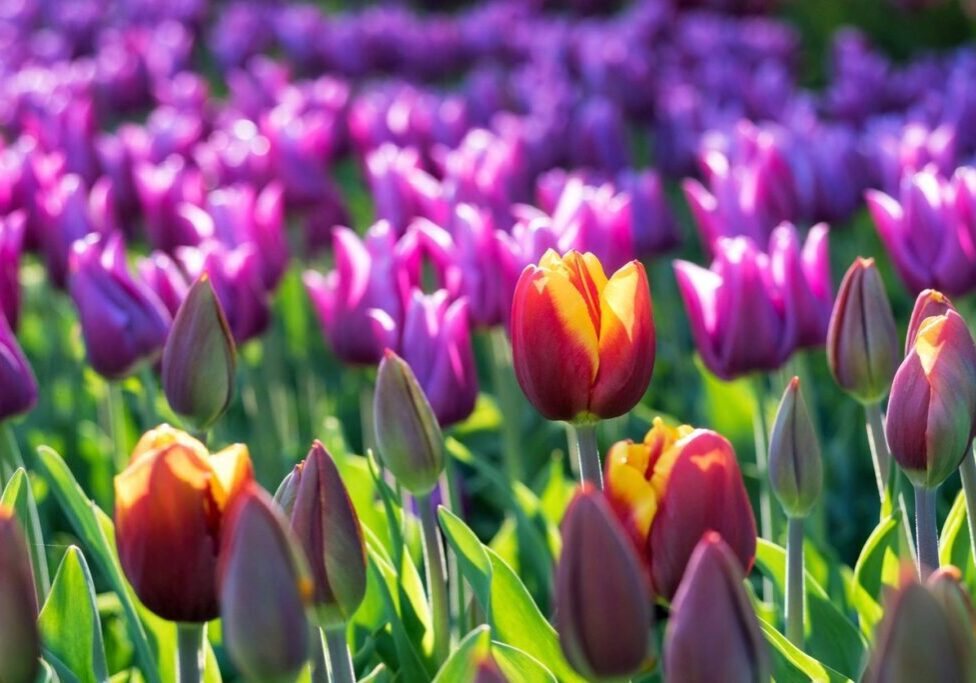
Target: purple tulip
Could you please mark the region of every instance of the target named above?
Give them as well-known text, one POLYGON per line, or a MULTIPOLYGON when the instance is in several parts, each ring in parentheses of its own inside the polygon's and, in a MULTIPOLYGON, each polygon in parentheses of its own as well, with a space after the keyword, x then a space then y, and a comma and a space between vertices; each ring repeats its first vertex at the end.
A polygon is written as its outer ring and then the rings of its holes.
POLYGON ((789 324, 780 293, 774 282, 769 257, 757 249, 749 238, 719 238, 715 244, 715 258, 708 270, 686 261, 674 261, 675 272, 695 343, 706 367, 721 379, 729 380, 754 371, 769 371, 780 367, 794 347, 797 326, 789 324))
POLYGON ((580 106, 575 115, 574 126, 578 137, 570 147, 572 159, 575 166, 591 167, 609 172, 618 172, 630 164, 628 132, 622 113, 614 103, 604 98, 590 98, 580 106))
POLYGON ((824 224, 818 224, 811 229, 801 249, 796 229, 791 223, 783 223, 772 232, 769 251, 771 271, 774 282, 781 290, 786 312, 788 326, 795 329, 796 346, 800 348, 821 346, 825 341, 833 304, 828 247, 828 227, 824 224))
POLYGON ((147 287, 153 291, 169 312, 174 318, 188 292, 190 284, 186 276, 175 261, 168 254, 158 251, 154 251, 148 257, 141 259, 138 265, 138 271, 141 278, 147 287))
POLYGON ((297 111, 289 104, 282 104, 272 110, 261 118, 260 129, 270 143, 272 171, 283 184, 290 205, 307 205, 313 203, 330 183, 327 171, 328 163, 333 156, 340 140, 339 121, 333 112, 321 110, 297 111))
POLYGON ((333 185, 321 196, 317 202, 304 211, 305 215, 302 224, 302 230, 304 237, 304 244, 310 255, 330 248, 333 228, 351 224, 351 219, 342 194, 338 191, 337 187, 333 185))
POLYGON ((626 168, 617 175, 617 187, 620 192, 629 195, 630 223, 636 257, 650 257, 669 251, 678 245, 681 240, 679 229, 666 199, 660 177, 652 170, 639 171, 626 168))
POLYGON ((271 143, 251 119, 236 118, 226 122, 195 148, 193 158, 211 185, 222 186, 240 183, 262 186, 272 180, 271 155, 271 143))
POLYGON ((407 308, 400 347, 402 356, 414 372, 441 426, 446 426, 465 419, 473 411, 478 391, 477 377, 470 337, 467 300, 463 298, 450 302, 447 290, 440 290, 430 295, 414 290, 407 308))
POLYGON ((903 178, 898 199, 872 189, 866 193, 867 204, 880 236, 904 283, 913 294, 930 287, 954 296, 966 293, 976 287, 976 247, 973 243, 973 236, 954 205, 953 186, 931 168, 903 178))
POLYGON ((62 287, 67 283, 69 257, 73 243, 94 231, 96 227, 91 219, 88 201, 88 190, 80 176, 73 174, 66 174, 56 184, 38 196, 38 208, 42 217, 43 231, 41 240, 48 272, 56 286, 62 287))
POLYGON ((20 299, 19 268, 25 228, 25 213, 19 210, 10 213, 4 217, 0 217, 0 316, 6 319, 11 329, 16 330, 18 326, 20 315, 20 299))
POLYGON ((179 214, 178 208, 183 201, 198 205, 202 203, 204 190, 203 179, 199 171, 188 166, 181 157, 171 156, 158 166, 144 161, 137 163, 134 170, 135 184, 143 214, 146 220, 145 226, 148 238, 154 248, 171 253, 178 247, 198 244, 202 237, 196 231, 193 225, 179 214))
POLYGON ((303 279, 322 326, 323 332, 330 342, 334 353, 346 363, 373 364, 380 362, 385 348, 396 348, 399 328, 403 318, 403 291, 400 282, 404 257, 396 247, 396 237, 389 223, 382 221, 369 228, 363 240, 349 228, 338 227, 333 230, 333 248, 335 256, 335 269, 324 276, 314 271, 306 271, 303 279))
POLYGON ((559 253, 565 253, 574 249, 582 253, 589 252, 595 254, 609 271, 614 271, 635 258, 634 237, 631 222, 630 196, 622 193, 617 193, 611 184, 596 187, 586 185, 577 177, 568 181, 552 214, 552 225, 558 235, 559 253))
POLYGON ((425 217, 439 224, 445 224, 448 219, 449 208, 444 198, 441 184, 422 168, 418 151, 411 148, 401 149, 387 142, 368 154, 365 159, 366 176, 374 201, 377 220, 387 220, 399 234, 403 234, 411 220, 417 217, 425 217))
POLYGON ((460 294, 467 299, 472 320, 476 325, 491 326, 509 323, 513 288, 506 287, 506 282, 514 283, 520 272, 511 238, 504 232, 496 229, 488 213, 466 204, 455 206, 452 228, 453 241, 456 246, 455 261, 461 273, 460 294))
POLYGON ((98 373, 110 379, 118 379, 129 375, 143 362, 153 363, 162 351, 171 321, 171 316, 162 303, 148 287, 132 277, 127 268, 122 237, 118 233, 108 236, 93 234, 73 245, 71 257, 70 293, 78 309, 89 362, 98 373))
POLYGON ((0 421, 29 411, 36 405, 38 388, 36 380, 32 370, 4 316, 0 316, 0 386, 4 386, 4 391, 0 393, 0 421))
POLYGON ((214 239, 207 239, 198 246, 177 248, 176 257, 191 281, 195 281, 205 273, 209 275, 210 281, 224 312, 235 341, 239 346, 264 332, 270 321, 270 306, 268 293, 264 286, 262 274, 262 263, 255 244, 250 243, 231 248, 214 239))

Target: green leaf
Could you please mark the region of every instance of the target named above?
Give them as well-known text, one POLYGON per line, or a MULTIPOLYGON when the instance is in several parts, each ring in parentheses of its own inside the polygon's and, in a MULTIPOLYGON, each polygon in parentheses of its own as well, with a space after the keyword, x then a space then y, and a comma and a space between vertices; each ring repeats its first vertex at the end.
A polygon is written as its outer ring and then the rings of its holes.
POLYGON ((772 668, 772 676, 776 683, 809 683, 810 681, 832 683, 849 683, 851 679, 836 671, 798 649, 770 624, 764 621, 760 621, 760 626, 769 645, 770 657, 772 668))
POLYGON ((960 490, 952 506, 944 524, 940 537, 940 563, 944 565, 950 564, 959 568, 962 575, 962 580, 972 593, 976 590, 976 566, 974 562, 970 536, 968 526, 968 517, 964 491, 960 490))
POLYGON ((449 544, 458 559, 460 569, 486 614, 490 616, 491 562, 484 547, 475 534, 461 519, 442 506, 438 511, 440 525, 449 544))
MULTIPOLYGON (((825 590, 805 571, 807 650, 811 656, 852 678, 858 677, 866 648, 866 644, 860 630, 832 603, 825 590)), ((757 545, 756 566, 775 583, 781 594, 785 594, 786 553, 784 548, 760 538, 757 545)))
POLYGON ((455 648, 436 675, 433 683, 452 683, 456 681, 469 681, 474 680, 479 663, 490 654, 491 642, 491 630, 487 625, 481 625, 466 635, 455 648))
POLYGON ((13 510, 25 532, 31 556, 31 561, 37 593, 38 604, 43 604, 50 589, 50 580, 44 540, 31 484, 26 472, 23 468, 18 468, 7 483, 0 498, 0 503, 13 510))
POLYGON ((73 671, 81 683, 100 683, 108 680, 108 675, 100 621, 96 605, 92 579, 86 560, 78 547, 72 545, 66 552, 58 569, 49 595, 40 613, 39 625, 46 652, 73 671))
POLYGON ((893 513, 881 520, 866 541, 855 565, 853 579, 850 588, 849 600, 857 612, 862 633, 867 637, 871 638, 875 626, 883 614, 881 603, 883 585, 894 585, 897 580, 899 562, 898 555, 898 548, 900 533, 900 517, 893 513))
POLYGON ((111 525, 110 519, 86 496, 62 458, 50 448, 43 446, 38 449, 38 463, 43 473, 76 534, 83 543, 104 576, 119 597, 126 616, 126 625, 140 665, 140 670, 148 683, 161 683, 157 661, 149 645, 146 634, 119 563, 113 539, 110 543, 99 520, 99 513, 111 525))
POLYGON ((499 667, 508 679, 513 681, 517 680, 523 683, 556 683, 556 677, 536 659, 519 649, 504 643, 492 641, 492 654, 499 667))

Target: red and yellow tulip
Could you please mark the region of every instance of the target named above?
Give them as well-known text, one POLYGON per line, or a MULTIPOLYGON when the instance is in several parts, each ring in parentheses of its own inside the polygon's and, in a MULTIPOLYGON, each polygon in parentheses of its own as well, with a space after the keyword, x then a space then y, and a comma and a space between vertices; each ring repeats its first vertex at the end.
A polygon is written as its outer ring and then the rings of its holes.
POLYGON ((642 443, 623 441, 612 446, 606 458, 606 493, 616 513, 628 530, 648 568, 655 591, 667 599, 673 597, 692 552, 703 534, 711 530, 719 533, 748 572, 754 561, 756 546, 756 524, 732 446, 725 438, 713 431, 687 426, 669 427, 658 417, 642 443))
POLYGON ((116 503, 115 517, 119 555, 123 570, 141 601, 154 613, 170 621, 201 622, 216 618, 219 613, 215 582, 216 569, 225 512, 233 498, 245 484, 253 480, 253 472, 247 447, 237 443, 211 456, 203 444, 186 433, 164 424, 146 433, 135 447, 129 466, 115 480, 116 503))
POLYGON ((540 413, 548 419, 585 422, 622 415, 632 409, 646 391, 653 370, 655 341, 650 292, 644 267, 636 260, 626 264, 608 279, 599 260, 593 254, 571 251, 561 258, 553 249, 545 253, 537 266, 531 264, 521 274, 514 293, 511 321, 511 334, 516 375, 525 394, 540 413))

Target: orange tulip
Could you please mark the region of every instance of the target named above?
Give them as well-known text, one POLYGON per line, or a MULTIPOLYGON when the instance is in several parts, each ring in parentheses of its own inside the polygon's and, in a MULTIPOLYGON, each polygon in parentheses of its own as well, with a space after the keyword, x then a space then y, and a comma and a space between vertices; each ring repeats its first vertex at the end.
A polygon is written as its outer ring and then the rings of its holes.
POLYGON ((626 264, 608 279, 594 254, 571 251, 562 257, 550 249, 544 254, 538 266, 530 265, 522 272, 514 293, 511 321, 511 332, 515 371, 522 389, 539 412, 548 419, 586 422, 619 416, 631 410, 647 389, 653 368, 655 339, 650 292, 644 267, 636 260, 626 264))
POLYGON ((129 466, 115 480, 116 503, 115 516, 118 549, 122 567, 140 600, 154 613, 170 621, 203 622, 216 618, 219 612, 215 581, 217 562, 225 512, 234 496, 248 482, 254 479, 247 446, 237 443, 211 456, 203 444, 186 433, 164 424, 146 433, 135 447, 129 466))
POLYGON ((608 452, 606 460, 606 494, 618 516, 628 530, 647 566, 655 592, 669 600, 673 597, 692 552, 703 535, 710 530, 720 534, 748 573, 754 561, 756 546, 756 524, 732 446, 724 437, 710 430, 696 429, 686 425, 675 428, 668 427, 658 417, 642 443, 618 442, 608 452))

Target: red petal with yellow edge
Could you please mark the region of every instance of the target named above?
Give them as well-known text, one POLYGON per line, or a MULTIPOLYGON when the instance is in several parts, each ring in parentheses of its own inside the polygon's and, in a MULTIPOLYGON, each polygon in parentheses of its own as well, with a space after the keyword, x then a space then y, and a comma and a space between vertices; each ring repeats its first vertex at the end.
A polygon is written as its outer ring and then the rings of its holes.
POLYGON ((653 369, 655 350, 655 337, 650 292, 644 267, 636 260, 619 269, 610 279, 601 294, 601 320, 599 340, 599 371, 591 394, 590 411, 604 419, 620 416, 631 410, 638 403, 648 387, 653 369))
POLYGON ((587 411, 591 383, 597 374, 598 356, 597 334, 582 296, 566 277, 528 265, 517 283, 513 300, 511 327, 514 368, 520 385, 530 401, 543 416, 551 420, 572 420, 587 411))
POLYGON ((658 497, 650 482, 644 476, 651 450, 646 444, 635 444, 629 440, 615 443, 608 452, 606 458, 606 471, 605 492, 617 516, 636 542, 638 547, 643 547, 655 513, 657 509, 658 497))
POLYGON ((209 463, 215 475, 213 483, 214 487, 214 496, 222 510, 227 508, 229 500, 235 496, 246 483, 254 480, 253 468, 247 446, 243 444, 232 444, 210 457, 209 463))
POLYGON ((732 446, 724 437, 712 431, 699 429, 675 445, 682 450, 672 468, 665 492, 653 521, 647 547, 654 587, 664 598, 671 599, 676 591, 692 552, 703 535, 710 530, 718 532, 739 560, 747 575, 754 561, 756 548, 756 528, 754 516, 732 446))
POLYGON ((207 462, 190 449, 175 445, 143 456, 115 479, 116 505, 115 515, 118 550, 122 567, 140 600, 157 615, 171 621, 200 622, 216 618, 218 609, 215 587, 216 557, 219 545, 220 512, 211 492, 212 471, 207 462))
POLYGON ((173 444, 178 444, 193 451, 199 458, 206 458, 209 454, 204 444, 184 431, 176 428, 166 423, 164 423, 144 433, 137 443, 129 461, 134 461, 148 453, 165 448, 173 444))

